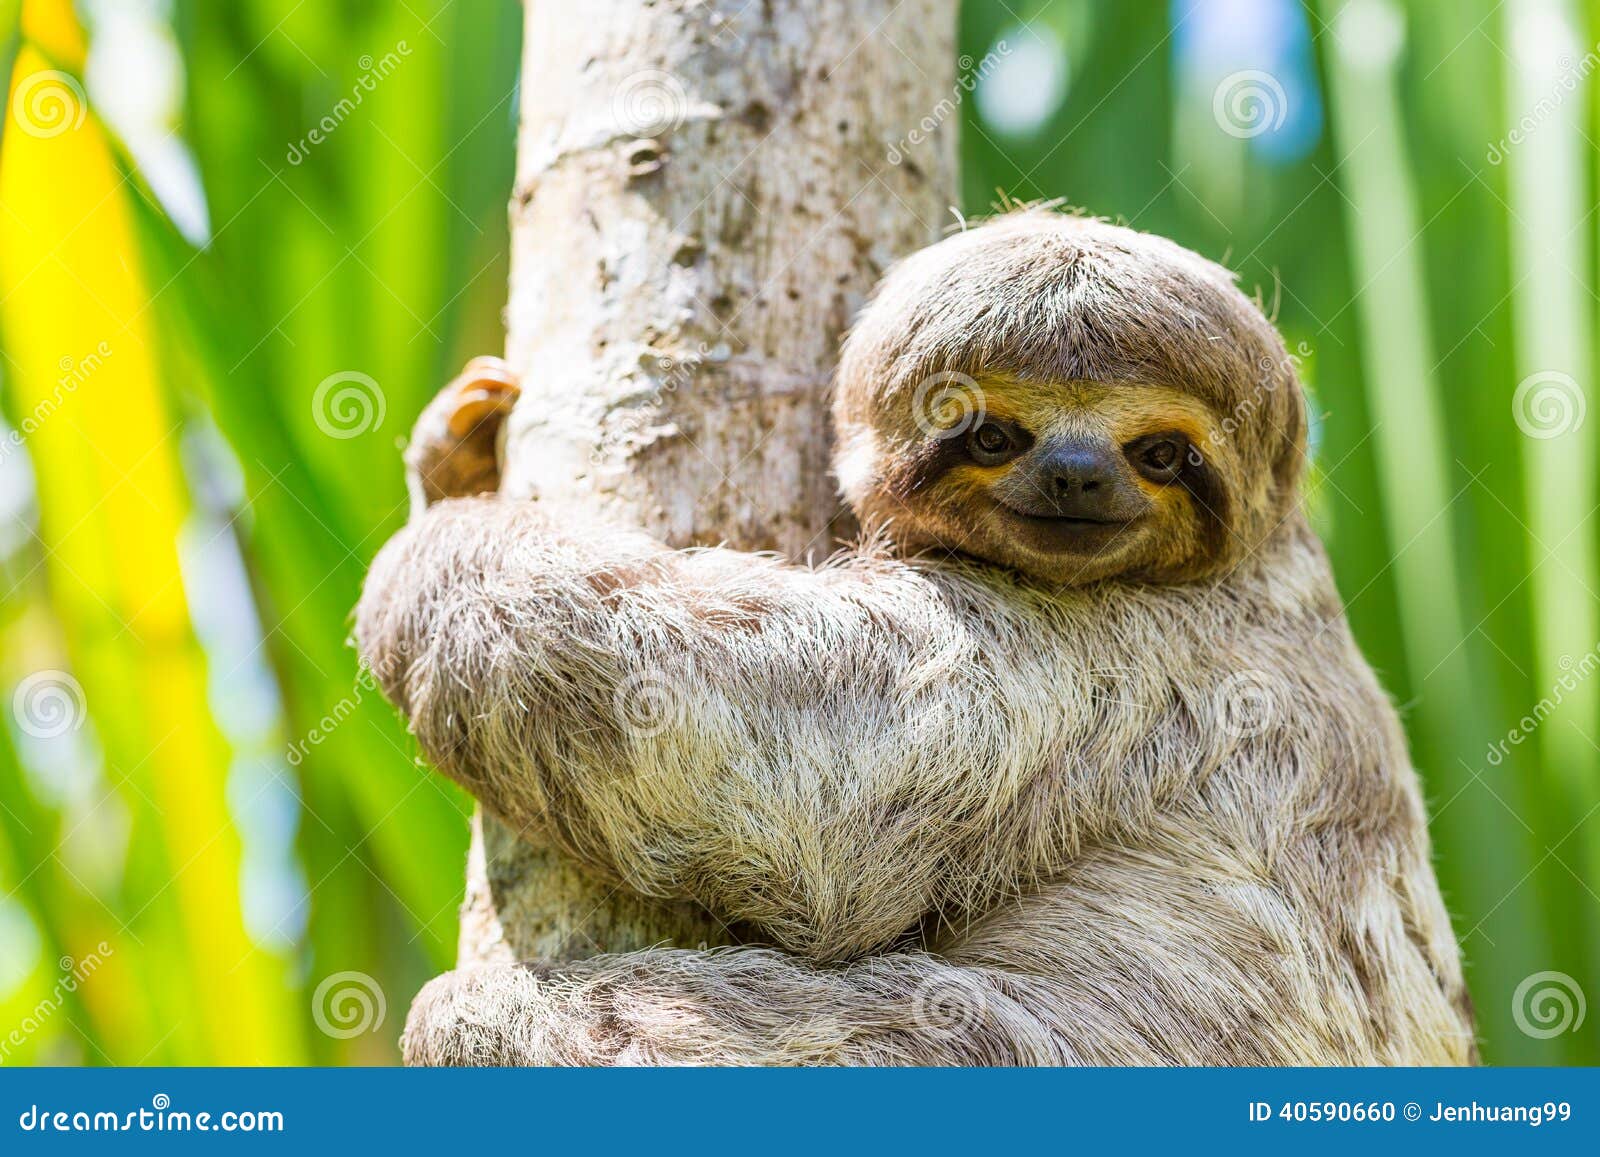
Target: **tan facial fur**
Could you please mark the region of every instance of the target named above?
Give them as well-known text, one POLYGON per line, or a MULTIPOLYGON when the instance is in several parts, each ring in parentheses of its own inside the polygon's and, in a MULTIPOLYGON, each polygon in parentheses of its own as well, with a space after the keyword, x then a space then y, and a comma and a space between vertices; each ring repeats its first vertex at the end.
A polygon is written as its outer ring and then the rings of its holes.
POLYGON ((1197 398, 1166 386, 1091 382, 1035 383, 995 377, 975 383, 981 406, 949 414, 884 468, 884 493, 900 507, 901 543, 907 547, 950 551, 991 560, 1057 583, 1076 585, 1115 575, 1152 580, 1173 580, 1203 574, 1226 550, 1233 491, 1240 465, 1215 414, 1197 398), (1052 451, 1069 446, 1101 455, 1111 473, 1104 483, 1119 490, 1114 521, 1084 527, 1060 516, 1046 464, 1052 451), (989 463, 970 451, 969 444, 988 426, 998 426, 1027 442, 1013 457, 989 463), (1139 467, 1139 452, 1157 442, 1178 447, 1182 463, 1174 476, 1153 475, 1139 467))

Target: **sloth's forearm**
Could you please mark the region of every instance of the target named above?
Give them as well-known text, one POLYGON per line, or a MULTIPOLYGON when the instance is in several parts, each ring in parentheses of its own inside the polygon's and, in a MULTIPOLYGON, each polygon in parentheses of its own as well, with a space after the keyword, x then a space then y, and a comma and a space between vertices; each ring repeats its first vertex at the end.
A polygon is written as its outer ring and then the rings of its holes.
POLYGON ((451 973, 427 985, 412 1007, 402 1044, 408 1065, 594 1066, 633 1065, 1059 1065, 1076 1060, 1063 1038, 1011 991, 1012 979, 1001 973, 958 967, 924 954, 897 954, 870 958, 848 968, 821 967, 778 952, 747 948, 713 952, 658 950, 558 966, 498 967, 451 973))
POLYGON ((647 895, 693 897, 727 918, 757 924, 782 946, 822 959, 884 948, 935 908, 1017 890, 996 835, 1010 841, 1030 774, 1045 762, 1057 717, 1026 707, 1057 674, 1012 640, 986 639, 985 624, 918 575, 886 564, 867 579, 849 571, 815 572, 733 552, 673 553, 639 534, 607 533, 582 544, 551 529, 531 504, 477 499, 441 502, 400 533, 375 561, 356 619, 364 657, 410 720, 427 758, 515 826, 547 831, 583 859, 647 895))
POLYGON ((413 1065, 1223 1065, 1463 1063, 1472 1044, 1438 991, 1435 969, 1421 952, 1333 942, 1339 930, 1309 925, 1287 939, 1281 931, 1294 911, 1286 897, 1236 883, 1225 886, 1204 866, 1191 878, 1176 877, 1169 891, 1139 890, 1154 866, 1146 854, 1107 857, 1066 886, 1052 888, 956 937, 946 955, 906 952, 870 956, 847 966, 819 964, 769 949, 655 950, 572 963, 495 967, 451 973, 427 985, 413 1005, 402 1046, 413 1065), (1394 972, 1393 1015, 1423 1024, 1410 1041, 1391 1037, 1371 1018, 1373 993, 1360 984, 1376 950, 1394 972))
MULTIPOLYGON (((543 825, 555 805, 547 790, 551 764, 582 761, 589 724, 605 710, 606 688, 620 677, 608 654, 602 576, 584 567, 580 547, 557 536, 532 504, 481 497, 449 499, 414 510, 412 521, 381 550, 370 569, 356 613, 355 633, 362 659, 389 698, 410 718, 412 729, 429 761, 517 826, 543 825)), ((647 557, 648 543, 630 551, 612 543, 613 566, 623 568, 647 557)))

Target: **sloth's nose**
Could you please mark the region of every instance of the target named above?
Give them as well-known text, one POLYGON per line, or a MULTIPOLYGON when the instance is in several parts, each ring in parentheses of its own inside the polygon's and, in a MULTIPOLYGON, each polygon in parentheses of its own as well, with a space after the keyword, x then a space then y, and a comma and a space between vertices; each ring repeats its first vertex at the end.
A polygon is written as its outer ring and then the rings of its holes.
POLYGON ((1029 511, 1040 516, 1086 521, 1113 522, 1125 521, 1136 514, 1140 502, 1128 479, 1120 451, 1109 441, 1066 436, 1045 444, 1032 458, 1029 474, 1036 509, 1029 511))
POLYGON ((1072 441, 1052 448, 1043 464, 1053 498, 1060 503, 1094 502, 1096 498, 1114 490, 1119 476, 1119 462, 1112 448, 1085 442, 1072 441))

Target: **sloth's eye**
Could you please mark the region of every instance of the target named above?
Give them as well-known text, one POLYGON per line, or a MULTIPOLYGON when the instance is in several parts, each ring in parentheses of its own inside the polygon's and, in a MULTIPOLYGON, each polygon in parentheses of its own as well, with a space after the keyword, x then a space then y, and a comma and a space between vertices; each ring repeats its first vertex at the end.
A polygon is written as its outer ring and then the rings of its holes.
POLYGON ((1013 456, 1017 448, 1016 441, 1006 429, 994 422, 986 422, 976 427, 969 436, 968 445, 973 457, 982 464, 995 464, 1013 456))
POLYGON ((1183 466, 1186 444, 1180 437, 1158 437, 1135 447, 1134 458, 1139 468, 1146 476, 1158 481, 1170 480, 1179 474, 1183 466))

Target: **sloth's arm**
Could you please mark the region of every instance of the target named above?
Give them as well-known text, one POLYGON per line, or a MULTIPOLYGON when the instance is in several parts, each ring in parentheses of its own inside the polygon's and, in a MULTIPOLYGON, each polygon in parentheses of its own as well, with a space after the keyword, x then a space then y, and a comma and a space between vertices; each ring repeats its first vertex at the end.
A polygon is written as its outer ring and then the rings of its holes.
POLYGON ((1073 706, 1042 629, 978 583, 943 580, 885 560, 816 571, 732 551, 673 552, 641 534, 595 530, 562 534, 548 525, 536 504, 479 498, 439 502, 402 531, 374 561, 357 617, 358 643, 389 697, 405 711, 428 759, 515 826, 548 832, 582 860, 647 895, 696 899, 725 919, 754 923, 787 949, 822 959, 883 949, 935 910, 969 910, 1019 889, 1015 874, 1072 804, 1070 791, 1052 789, 1047 816, 1026 802, 1073 706))
POLYGON ((872 956, 846 969, 819 965, 772 950, 740 948, 723 951, 657 950, 559 965, 499 966, 449 973, 427 984, 412 1006, 401 1044, 409 1066, 846 1065, 1062 1065, 1078 1060, 1048 1022, 1029 1007, 1033 995, 1004 972, 961 967, 918 952, 872 956))
MULTIPOLYGON (((1453 944, 1426 944, 1415 919, 1433 920, 1437 897, 1414 897, 1402 881, 1393 904, 1380 901, 1330 923, 1313 899, 1259 875, 1241 859, 1226 830, 1179 828, 1168 845, 1088 852, 1058 881, 958 932, 932 952, 891 952, 837 967, 766 949, 654 950, 577 962, 484 968, 448 974, 427 985, 413 1004, 403 1041, 406 1062, 415 1065, 809 1064, 814 1065, 1297 1065, 1470 1064, 1475 1050, 1453 944), (1350 919, 1359 919, 1370 935, 1349 937, 1350 919), (1387 978, 1382 994, 1364 981, 1374 974, 1387 978)), ((1318 856, 1333 854, 1321 833, 1306 837, 1318 856)), ((1425 846, 1406 857, 1425 868, 1425 846)), ((1327 883, 1303 880, 1323 894, 1327 883)))

